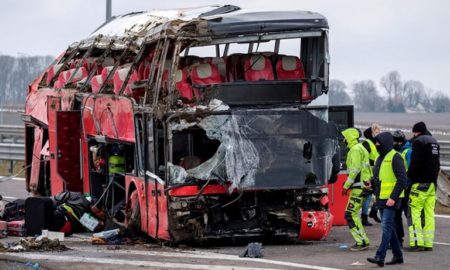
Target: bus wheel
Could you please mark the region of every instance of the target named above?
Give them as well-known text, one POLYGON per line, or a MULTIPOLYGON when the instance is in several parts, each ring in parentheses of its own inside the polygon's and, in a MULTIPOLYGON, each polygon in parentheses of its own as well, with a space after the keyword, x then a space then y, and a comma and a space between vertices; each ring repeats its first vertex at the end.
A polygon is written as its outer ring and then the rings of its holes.
POLYGON ((131 194, 128 200, 126 209, 126 213, 127 227, 132 230, 135 231, 140 231, 141 229, 140 207, 139 202, 139 198, 137 190, 136 190, 131 193, 131 194))

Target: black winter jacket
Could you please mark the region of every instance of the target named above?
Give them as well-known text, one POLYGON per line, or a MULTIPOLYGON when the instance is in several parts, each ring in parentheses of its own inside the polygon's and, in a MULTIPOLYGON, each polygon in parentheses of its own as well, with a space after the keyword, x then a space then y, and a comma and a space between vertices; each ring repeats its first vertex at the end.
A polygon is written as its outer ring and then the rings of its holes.
POLYGON ((440 161, 439 157, 440 151, 440 147, 436 140, 432 136, 427 134, 423 134, 415 138, 412 144, 412 149, 411 160, 410 165, 408 171, 408 177, 412 183, 436 183, 440 167, 440 161))

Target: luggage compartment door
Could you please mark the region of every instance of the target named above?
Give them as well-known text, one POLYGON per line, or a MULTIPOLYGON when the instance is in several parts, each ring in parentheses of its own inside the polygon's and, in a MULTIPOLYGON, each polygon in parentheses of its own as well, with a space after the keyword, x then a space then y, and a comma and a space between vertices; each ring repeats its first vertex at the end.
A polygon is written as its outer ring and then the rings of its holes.
POLYGON ((56 148, 57 172, 62 178, 64 182, 64 190, 68 191, 83 192, 83 182, 81 178, 81 149, 80 145, 81 125, 81 115, 80 111, 58 111, 56 114, 56 133, 57 143, 56 148))

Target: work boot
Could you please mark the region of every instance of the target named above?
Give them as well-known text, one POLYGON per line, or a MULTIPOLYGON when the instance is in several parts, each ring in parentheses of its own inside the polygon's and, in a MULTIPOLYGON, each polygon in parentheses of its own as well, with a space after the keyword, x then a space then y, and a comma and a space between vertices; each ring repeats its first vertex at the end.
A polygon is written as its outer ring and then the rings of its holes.
POLYGON ((384 263, 387 265, 402 264, 404 263, 403 257, 393 257, 391 261, 384 263))
POLYGON ((424 248, 420 246, 412 246, 404 248, 405 251, 410 252, 419 252, 424 251, 424 248))
POLYGON ((369 244, 365 244, 359 245, 356 243, 348 249, 351 251, 363 251, 368 249, 369 248, 369 244))
POLYGON ((369 257, 368 259, 367 257, 367 261, 371 263, 376 264, 381 267, 384 267, 384 262, 376 257, 369 257))
POLYGON ((364 226, 372 226, 373 224, 368 221, 368 215, 364 214, 361 214, 361 219, 363 227, 364 226))
POLYGON ((378 216, 378 210, 375 208, 373 206, 369 213, 369 217, 375 220, 377 223, 381 223, 381 221, 379 217, 378 216))

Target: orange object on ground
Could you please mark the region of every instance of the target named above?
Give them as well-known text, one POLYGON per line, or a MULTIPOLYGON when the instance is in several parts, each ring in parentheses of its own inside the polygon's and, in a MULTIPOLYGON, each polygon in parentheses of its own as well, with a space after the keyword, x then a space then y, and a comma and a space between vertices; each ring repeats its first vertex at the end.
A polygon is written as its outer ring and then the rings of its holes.
POLYGON ((344 217, 347 204, 349 196, 348 195, 344 196, 342 194, 343 185, 347 178, 347 174, 339 173, 337 181, 333 184, 329 184, 328 187, 329 195, 328 193, 329 203, 329 209, 331 213, 332 213, 334 217, 333 226, 343 226, 348 224, 344 217))

